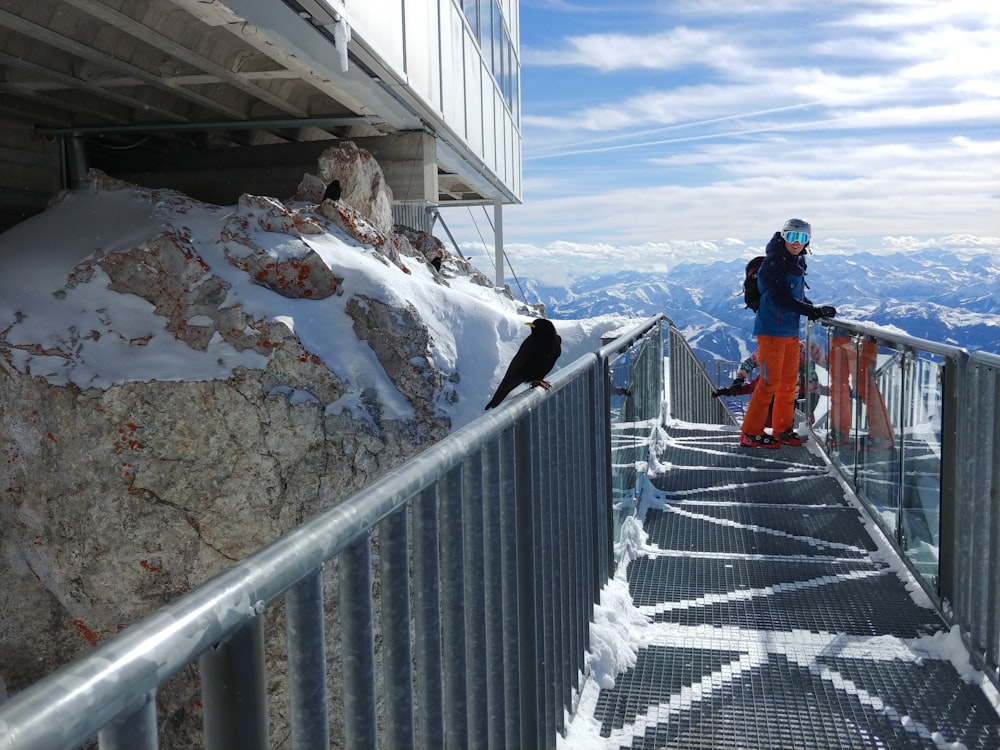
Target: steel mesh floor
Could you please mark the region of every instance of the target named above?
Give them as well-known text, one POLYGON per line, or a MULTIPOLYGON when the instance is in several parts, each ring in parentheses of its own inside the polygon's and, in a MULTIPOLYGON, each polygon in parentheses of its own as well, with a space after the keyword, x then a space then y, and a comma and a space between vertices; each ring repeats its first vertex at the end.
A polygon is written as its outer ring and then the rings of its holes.
POLYGON ((768 451, 739 449, 735 432, 671 430, 659 462, 670 467, 653 481, 658 496, 638 513, 648 537, 644 553, 628 565, 627 578, 634 605, 648 617, 655 635, 638 650, 636 664, 599 695, 594 717, 608 748, 791 750, 835 748, 941 748, 991 750, 1000 749, 1000 717, 981 687, 964 681, 952 663, 924 644, 949 635, 937 611, 922 605, 907 590, 903 575, 869 535, 862 514, 849 503, 821 460, 800 447, 768 451))

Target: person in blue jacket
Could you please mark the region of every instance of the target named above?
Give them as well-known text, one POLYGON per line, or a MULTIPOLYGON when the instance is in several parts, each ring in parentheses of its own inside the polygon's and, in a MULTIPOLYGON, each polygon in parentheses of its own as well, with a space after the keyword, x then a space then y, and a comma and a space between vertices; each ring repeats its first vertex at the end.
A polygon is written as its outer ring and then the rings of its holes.
POLYGON ((742 421, 740 446, 757 448, 778 448, 783 444, 801 446, 802 438, 793 428, 795 398, 798 386, 800 320, 803 315, 811 320, 836 316, 836 309, 830 305, 816 306, 806 296, 806 256, 811 238, 811 225, 801 219, 788 219, 780 232, 776 232, 766 246, 764 260, 758 272, 758 285, 761 297, 754 324, 760 368, 760 382, 753 392, 742 421), (765 432, 766 414, 773 398, 772 435, 765 432))

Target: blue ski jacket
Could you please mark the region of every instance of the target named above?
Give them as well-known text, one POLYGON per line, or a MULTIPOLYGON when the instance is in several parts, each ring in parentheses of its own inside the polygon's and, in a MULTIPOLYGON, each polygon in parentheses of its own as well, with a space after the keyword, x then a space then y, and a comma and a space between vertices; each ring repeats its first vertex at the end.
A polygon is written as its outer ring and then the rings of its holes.
POLYGON ((754 325, 753 335, 765 335, 781 337, 798 337, 800 329, 800 316, 810 314, 815 308, 805 294, 807 286, 805 279, 806 272, 805 249, 798 257, 788 252, 780 232, 776 232, 767 245, 765 251, 765 258, 758 272, 758 288, 762 294, 754 325))

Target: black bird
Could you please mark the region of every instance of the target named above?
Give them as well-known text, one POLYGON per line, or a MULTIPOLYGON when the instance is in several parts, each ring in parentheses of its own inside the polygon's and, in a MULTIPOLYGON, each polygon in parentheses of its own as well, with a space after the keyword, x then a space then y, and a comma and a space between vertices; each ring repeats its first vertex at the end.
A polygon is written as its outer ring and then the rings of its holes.
POLYGON ((540 386, 546 389, 552 387, 544 378, 552 369, 561 353, 561 339, 550 320, 539 318, 526 323, 532 330, 528 338, 524 341, 511 361, 506 373, 492 398, 485 408, 487 410, 497 406, 513 389, 523 383, 530 383, 531 387, 540 386))

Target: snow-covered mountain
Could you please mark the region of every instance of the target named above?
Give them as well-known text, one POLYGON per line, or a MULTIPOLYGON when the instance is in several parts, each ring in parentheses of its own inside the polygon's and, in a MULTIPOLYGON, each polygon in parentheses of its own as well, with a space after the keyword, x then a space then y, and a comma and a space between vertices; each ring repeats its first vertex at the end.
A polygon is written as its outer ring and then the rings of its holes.
MULTIPOLYGON (((933 249, 885 255, 866 252, 849 255, 810 256, 808 273, 809 297, 817 304, 832 304, 838 308, 839 317, 902 331, 914 337, 960 346, 970 350, 1000 351, 1000 249, 956 253, 950 250, 933 249)), ((649 273, 639 270, 579 277, 566 286, 550 286, 521 279, 529 300, 543 302, 552 318, 574 319, 614 313, 642 318, 661 312, 671 318, 703 359, 739 360, 752 350, 753 313, 744 307, 741 288, 743 269, 749 257, 712 263, 682 263, 668 273, 649 273)))

